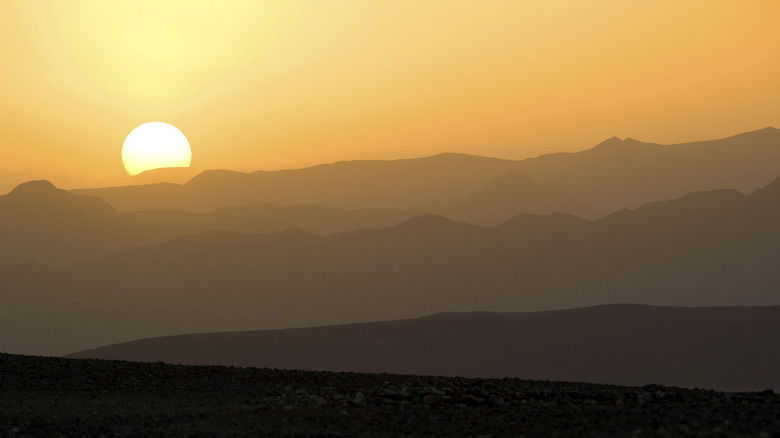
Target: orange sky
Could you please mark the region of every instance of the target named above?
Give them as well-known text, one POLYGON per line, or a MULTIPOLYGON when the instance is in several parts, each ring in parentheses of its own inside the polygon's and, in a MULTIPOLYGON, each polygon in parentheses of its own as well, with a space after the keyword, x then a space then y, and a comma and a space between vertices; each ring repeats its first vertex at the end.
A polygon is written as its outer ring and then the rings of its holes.
POLYGON ((192 164, 196 169, 223 168, 245 171, 297 167, 348 159, 387 159, 422 156, 451 151, 517 159, 546 152, 583 150, 613 135, 663 143, 716 138, 780 123, 780 1, 580 1, 421 1, 417 0, 212 2, 200 1, 45 1, 3 0, 0 11, 0 194, 26 180, 47 178, 64 189, 135 183, 122 166, 121 149, 125 136, 140 123, 158 120, 176 125, 188 138, 193 149, 192 164))

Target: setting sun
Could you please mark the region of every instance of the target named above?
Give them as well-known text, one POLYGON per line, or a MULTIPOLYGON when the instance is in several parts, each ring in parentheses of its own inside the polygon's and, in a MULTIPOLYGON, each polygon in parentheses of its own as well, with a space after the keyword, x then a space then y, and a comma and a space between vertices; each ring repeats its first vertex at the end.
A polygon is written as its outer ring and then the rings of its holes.
POLYGON ((136 175, 147 170, 175 167, 189 167, 191 162, 191 149, 188 141, 181 131, 169 124, 161 122, 149 122, 141 125, 134 129, 126 138, 122 150, 122 157, 125 169, 129 175, 136 175))
POLYGON ((629 2, 615 0, 538 2, 509 0, 434 2, 393 1, 355 2, 272 1, 262 2, 151 1, 115 2, 77 0, 65 2, 0 1, 0 154, 0 193, 12 190, 19 181, 48 177, 69 188, 132 184, 117 157, 117 139, 144 121, 167 121, 180 128, 197 148, 197 168, 248 172, 297 168, 344 160, 413 158, 452 151, 515 160, 547 153, 581 151, 613 135, 667 144, 718 138, 775 125, 780 115, 780 57, 767 55, 780 52, 780 1, 732 2, 687 1, 629 2))
POLYGON ((0 0, 0 400, 0 436, 179 435, 322 435, 550 436, 665 435, 780 436, 780 225, 780 0, 685 0, 433 0, 234 0, 0 0))

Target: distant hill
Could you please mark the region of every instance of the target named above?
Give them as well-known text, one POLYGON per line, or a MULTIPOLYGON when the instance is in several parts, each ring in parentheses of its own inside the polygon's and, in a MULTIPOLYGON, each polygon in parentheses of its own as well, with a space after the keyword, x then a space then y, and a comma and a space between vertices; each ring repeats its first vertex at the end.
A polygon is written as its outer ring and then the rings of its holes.
POLYGON ((188 167, 171 167, 167 168, 162 168, 147 170, 131 177, 135 185, 143 184, 172 183, 180 184, 190 180, 199 173, 194 168, 188 167))
MULTIPOLYGON (((521 216, 497 227, 487 229, 434 216, 422 216, 383 230, 362 230, 320 237, 302 232, 250 236, 224 233, 196 235, 79 264, 73 270, 102 272, 132 288, 148 282, 144 288, 169 288, 176 277, 171 268, 183 275, 194 266, 200 266, 191 275, 200 289, 222 288, 240 296, 253 288, 306 297, 323 305, 312 308, 312 316, 325 317, 329 299, 345 300, 336 320, 349 314, 368 315, 354 305, 375 302, 376 317, 396 317, 390 309, 402 308, 455 310, 507 304, 528 308, 549 308, 622 301, 662 304, 773 304, 780 299, 774 287, 780 280, 772 265, 780 248, 780 199, 765 194, 779 193, 780 180, 748 196, 731 190, 690 194, 672 201, 652 203, 635 210, 622 210, 593 223, 565 215, 521 216), (128 267, 161 267, 159 279, 135 278, 128 267), (418 306, 400 305, 408 299, 418 306)), ((303 315, 304 310, 281 315, 303 315)))
POLYGON ((406 320, 279 330, 195 334, 145 339, 78 352, 68 357, 112 359, 182 364, 248 366, 269 368, 482 377, 507 377, 636 385, 657 384, 727 390, 780 390, 780 349, 776 348, 776 333, 780 333, 780 307, 716 307, 694 308, 629 305, 608 305, 559 311, 524 313, 499 313, 481 312, 447 313, 406 320))
POLYGON ((523 214, 541 214, 564 213, 572 214, 587 219, 595 219, 603 214, 575 198, 569 193, 563 190, 555 190, 542 186, 525 176, 515 172, 510 172, 493 180, 475 192, 452 204, 441 208, 431 208, 434 212, 453 219, 476 224, 492 226, 505 222, 515 216, 523 214))
POLYGON ((261 233, 273 233, 296 227, 315 234, 333 234, 363 228, 383 228, 396 225, 420 213, 410 211, 383 209, 367 209, 351 210, 315 205, 285 206, 274 204, 251 204, 225 207, 206 213, 194 213, 172 210, 154 210, 121 212, 121 222, 125 225, 144 229, 153 235, 171 238, 189 234, 196 234, 211 231, 231 231, 250 234, 261 233))
POLYGON ((33 261, 46 264, 60 264, 64 261, 79 260, 125 248, 122 244, 124 238, 117 233, 119 214, 110 205, 100 198, 92 196, 77 196, 67 191, 58 189, 48 181, 32 181, 17 186, 13 191, 0 197, 0 265, 33 261))
POLYGON ((48 181, 33 181, 20 185, 8 194, 0 196, 0 266, 30 262, 47 265, 60 266, 132 248, 166 241, 180 236, 218 230, 251 233, 274 233, 293 227, 316 233, 330 234, 366 227, 380 228, 395 225, 417 214, 416 212, 384 209, 347 210, 321 206, 283 206, 271 204, 232 206, 201 214, 169 210, 118 212, 100 197, 77 195, 57 188, 48 181))
POLYGON ((780 273, 775 264, 780 257, 780 179, 749 195, 727 190, 695 193, 670 201, 652 203, 633 210, 622 210, 592 222, 569 215, 522 215, 496 227, 482 227, 431 215, 418 216, 386 229, 362 229, 330 235, 314 235, 298 229, 263 235, 217 232, 186 236, 158 244, 129 250, 78 263, 62 269, 30 274, 32 268, 4 270, 4 281, 14 284, 14 308, 0 315, 0 333, 15 333, 0 337, 0 351, 56 354, 143 337, 192 332, 263 329, 400 319, 445 311, 529 311, 626 302, 659 305, 692 306, 779 305, 780 273), (40 301, 46 301, 46 311, 40 310, 40 301))
POLYGON ((168 208, 189 211, 206 211, 225 206, 266 202, 287 205, 325 205, 343 208, 386 208, 415 210, 422 205, 443 205, 455 202, 464 195, 486 184, 498 176, 513 170, 516 162, 461 154, 444 154, 433 157, 390 161, 352 161, 315 166, 310 168, 269 172, 259 171, 249 174, 223 170, 205 171, 183 185, 153 185, 74 190, 73 193, 97 195, 107 200, 121 211, 168 208))
MULTIPOLYGON (((546 190, 562 191, 577 200, 576 210, 607 213, 623 208, 636 208, 648 202, 672 199, 691 192, 719 189, 732 189, 749 192, 768 184, 780 174, 780 130, 771 127, 722 139, 664 146, 630 139, 611 138, 583 152, 550 154, 520 161, 505 160, 458 154, 445 154, 424 158, 387 161, 355 161, 334 163, 301 169, 268 172, 260 171, 249 174, 220 170, 203 172, 183 185, 163 184, 75 190, 74 193, 100 196, 119 210, 173 209, 202 212, 230 205, 270 202, 285 205, 315 204, 346 208, 385 208, 437 212, 437 208, 470 201, 464 200, 503 175, 514 173, 526 176, 546 190)), ((571 205, 544 201, 557 209, 571 205)), ((532 213, 537 205, 522 213, 532 213)), ((567 209, 559 212, 579 214, 567 209)))
POLYGON ((668 200, 693 192, 720 189, 734 189, 746 193, 769 184, 780 174, 780 130, 769 127, 721 139, 670 145, 661 145, 641 142, 630 138, 622 140, 614 138, 605 141, 593 148, 579 153, 551 154, 522 161, 519 171, 541 184, 564 188, 577 198, 600 210, 608 212, 623 208, 635 208, 652 201, 668 200))

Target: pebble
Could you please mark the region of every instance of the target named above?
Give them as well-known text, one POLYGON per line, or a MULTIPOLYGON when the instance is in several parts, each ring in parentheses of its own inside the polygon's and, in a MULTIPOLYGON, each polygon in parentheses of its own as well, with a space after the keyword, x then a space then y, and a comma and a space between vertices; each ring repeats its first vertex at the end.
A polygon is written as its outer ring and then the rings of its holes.
POLYGON ((638 396, 638 400, 641 404, 650 403, 654 401, 654 397, 649 393, 645 392, 639 395, 638 396))
POLYGON ((352 400, 353 404, 354 403, 361 406, 366 404, 366 399, 363 393, 358 391, 352 400))

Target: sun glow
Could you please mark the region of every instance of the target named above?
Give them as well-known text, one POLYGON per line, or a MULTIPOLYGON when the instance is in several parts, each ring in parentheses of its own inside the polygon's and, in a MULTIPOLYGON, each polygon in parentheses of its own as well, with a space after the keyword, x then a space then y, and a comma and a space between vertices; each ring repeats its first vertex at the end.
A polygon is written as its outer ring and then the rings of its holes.
POLYGON ((125 139, 122 150, 122 159, 127 173, 132 176, 147 170, 174 167, 189 167, 191 163, 191 150, 189 142, 182 132, 172 125, 161 122, 149 122, 136 127, 125 139))

